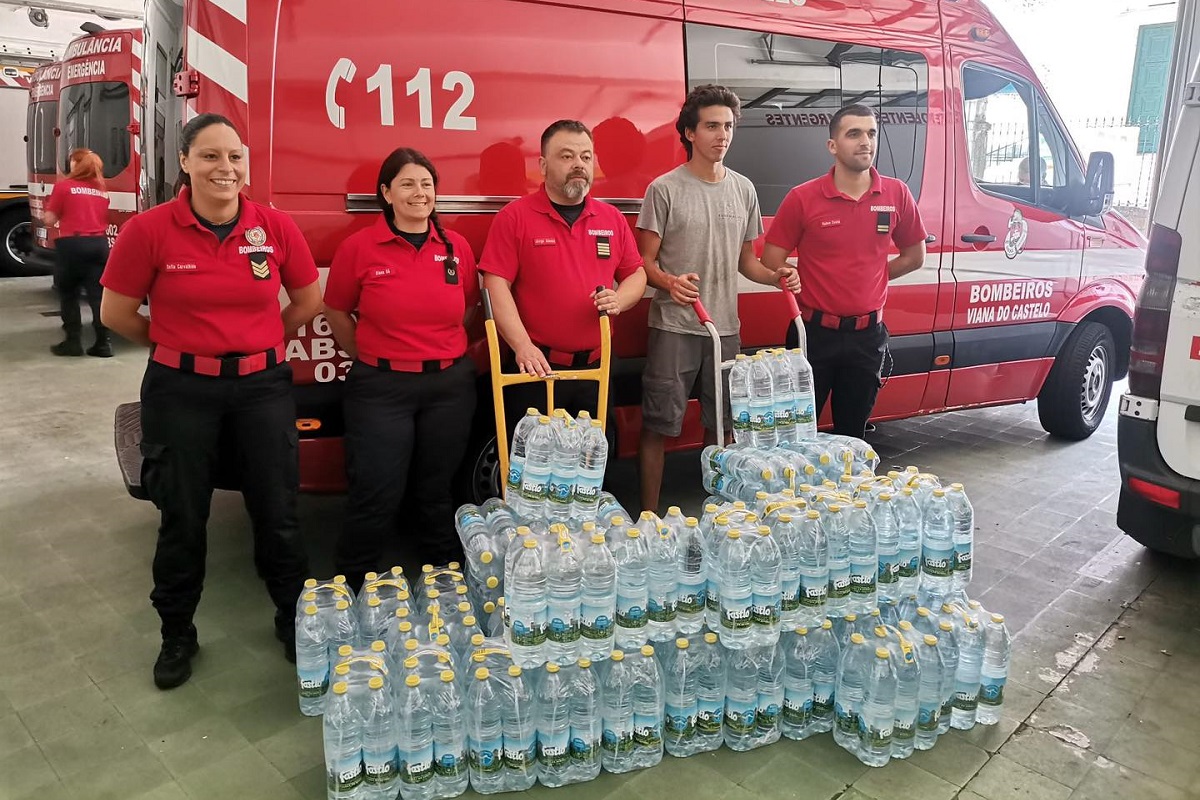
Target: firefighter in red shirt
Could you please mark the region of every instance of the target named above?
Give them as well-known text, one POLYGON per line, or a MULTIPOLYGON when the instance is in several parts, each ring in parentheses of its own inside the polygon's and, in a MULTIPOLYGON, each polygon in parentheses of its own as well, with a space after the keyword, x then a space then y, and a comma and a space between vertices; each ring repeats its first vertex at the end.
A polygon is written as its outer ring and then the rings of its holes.
POLYGON ((66 339, 50 348, 55 356, 83 356, 79 294, 81 287, 91 308, 95 342, 86 352, 95 357, 112 357, 112 351, 108 333, 100 318, 101 287, 100 278, 108 258, 109 248, 106 234, 109 200, 105 185, 102 162, 99 156, 86 148, 78 148, 69 155, 70 171, 66 179, 57 182, 43 210, 43 218, 47 225, 59 227, 59 235, 55 243, 56 267, 55 284, 60 296, 62 321, 66 339))
POLYGON ((103 276, 102 320, 114 332, 151 350, 141 390, 143 484, 161 514, 150 597, 160 617, 163 644, 154 668, 155 684, 165 690, 186 682, 199 644, 193 620, 205 576, 206 526, 223 433, 236 442, 237 475, 254 531, 254 562, 276 607, 275 631, 289 660, 294 660, 294 607, 309 568, 297 521, 298 457, 291 367, 284 360, 283 337, 315 317, 321 302, 317 270, 305 240, 289 216, 240 195, 247 173, 242 139, 227 118, 204 113, 185 125, 180 136, 180 161, 185 187, 177 198, 131 219, 121 231, 103 276), (138 313, 144 297, 149 297, 150 319, 138 313), (280 310, 281 285, 291 302, 280 310))
MULTIPOLYGON (((920 268, 924 262, 926 232, 908 187, 900 180, 880 175, 873 166, 878 125, 873 110, 860 104, 841 108, 830 121, 828 148, 836 160, 831 172, 792 189, 784 199, 767 234, 761 262, 771 269, 784 268, 789 254, 795 249, 802 287, 799 298, 813 372, 817 416, 832 392, 833 432, 862 438, 877 396, 888 333, 882 318, 888 282, 920 268), (900 254, 888 259, 889 244, 897 245, 900 254)), ((796 333, 788 332, 793 345, 796 333)))
MULTIPOLYGON (((489 292, 498 330, 514 352, 507 368, 544 377, 557 368, 591 368, 599 363, 598 311, 614 316, 638 304, 647 283, 636 241, 627 221, 616 207, 588 196, 594 177, 593 135, 581 121, 559 119, 542 133, 539 165, 545 184, 536 192, 509 204, 495 216, 480 262, 484 286, 489 292)), ((571 412, 596 409, 598 386, 595 382, 572 382, 556 386, 555 403, 571 412)), ((544 388, 528 383, 506 391, 506 416, 511 430, 527 407, 545 407, 544 388)))
POLYGON ((355 359, 347 377, 343 396, 348 495, 345 525, 336 547, 335 566, 357 590, 367 571, 381 570, 386 542, 394 536, 406 490, 415 498, 413 514, 400 525, 406 536, 419 540, 421 557, 428 563, 442 564, 463 558, 453 524, 451 481, 466 450, 476 401, 475 366, 466 355, 468 341, 465 324, 478 305, 479 289, 473 253, 462 235, 444 230, 435 211, 438 172, 424 154, 402 147, 385 158, 376 181, 377 199, 382 212, 374 224, 343 240, 331 263, 325 294, 326 313, 339 346, 355 359))

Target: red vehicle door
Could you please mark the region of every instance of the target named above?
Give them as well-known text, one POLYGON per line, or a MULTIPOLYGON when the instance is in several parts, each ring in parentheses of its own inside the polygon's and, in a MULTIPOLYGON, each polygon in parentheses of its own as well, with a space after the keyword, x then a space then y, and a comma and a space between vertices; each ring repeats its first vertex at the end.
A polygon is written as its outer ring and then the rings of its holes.
POLYGON ((57 177, 56 172, 59 95, 62 63, 52 63, 38 68, 32 75, 26 123, 26 147, 32 232, 34 248, 49 248, 56 235, 56 230, 48 229, 41 217, 44 202, 52 190, 57 177))

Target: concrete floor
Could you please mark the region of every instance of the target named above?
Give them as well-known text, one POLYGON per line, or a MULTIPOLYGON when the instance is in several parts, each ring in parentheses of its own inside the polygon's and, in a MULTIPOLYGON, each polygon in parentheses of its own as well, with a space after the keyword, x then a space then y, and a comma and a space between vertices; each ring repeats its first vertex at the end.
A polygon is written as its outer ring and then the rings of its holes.
MULTIPOLYGON (((271 605, 251 566, 248 524, 238 496, 218 492, 211 516, 207 590, 197 618, 202 647, 191 682, 167 694, 154 689, 149 672, 158 648, 157 620, 147 600, 157 513, 124 493, 112 452, 112 412, 117 403, 136 398, 145 352, 121 345, 115 359, 53 359, 46 348, 59 338, 55 301, 46 278, 0 281, 0 407, 4 408, 0 490, 0 798, 324 798, 320 724, 298 714, 292 672, 271 635, 271 605)), ((1114 401, 1103 428, 1086 443, 1066 444, 1045 437, 1032 406, 966 412, 881 426, 875 440, 888 465, 914 464, 967 485, 979 522, 973 595, 1006 618, 1017 639, 1002 724, 948 735, 932 751, 871 771, 832 744, 829 736, 740 754, 724 751, 625 776, 607 775, 570 791, 571 798, 655 798, 668 792, 698 798, 823 798, 894 800, 1133 799, 1200 797, 1200 690, 1191 679, 1200 665, 1198 566, 1157 557, 1121 535, 1114 522, 1117 482, 1114 401)), ((300 503, 305 532, 318 572, 327 572, 341 499, 306 496, 300 503)), ((702 499, 695 455, 673 459, 665 499, 694 512, 702 499)), ((624 498, 635 492, 631 465, 617 464, 612 477, 624 498)))

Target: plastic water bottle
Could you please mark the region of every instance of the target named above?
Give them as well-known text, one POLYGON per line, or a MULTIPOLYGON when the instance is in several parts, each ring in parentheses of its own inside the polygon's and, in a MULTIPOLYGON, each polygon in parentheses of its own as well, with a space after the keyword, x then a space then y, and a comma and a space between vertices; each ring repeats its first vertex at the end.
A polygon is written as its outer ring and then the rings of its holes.
POLYGON ((815 439, 817 434, 817 423, 812 368, 802 350, 795 348, 789 351, 792 367, 795 374, 794 384, 796 431, 797 441, 810 440, 815 439))
POLYGON ((924 522, 924 534, 922 543, 921 590, 933 595, 948 596, 952 589, 954 558, 954 519, 943 489, 934 489, 925 509, 924 522))
POLYGON ((723 719, 726 696, 725 651, 720 644, 717 634, 707 631, 695 644, 688 647, 693 650, 692 660, 696 676, 697 709, 694 753, 710 752, 719 749, 723 743, 723 719))
POLYGON ((474 790, 481 794, 492 794, 505 791, 504 768, 504 739, 501 715, 502 689, 487 668, 481 667, 475 670, 475 679, 467 693, 468 753, 469 783, 474 790))
POLYGON ((828 591, 826 604, 828 615, 832 618, 843 616, 850 607, 850 577, 851 573, 849 531, 846 517, 840 504, 835 503, 827 506, 825 513, 821 515, 821 521, 827 545, 829 574, 828 591))
POLYGON ((384 688, 384 680, 380 677, 370 678, 369 690, 363 713, 364 717, 362 751, 364 781, 360 795, 373 800, 390 800, 396 797, 399 769, 397 728, 391 693, 384 688))
POLYGON ((1004 699, 1004 690, 1008 673, 1011 646, 1003 615, 991 614, 983 629, 983 657, 981 669, 981 684, 979 692, 976 722, 982 725, 993 725, 999 722, 1004 699))
POLYGON ((734 439, 739 443, 750 443, 752 439, 752 426, 750 402, 749 373, 750 360, 745 354, 738 354, 729 373, 729 391, 734 439))
POLYGON ((570 518, 575 498, 575 493, 581 450, 582 433, 580 428, 573 420, 560 418, 562 423, 554 426, 554 435, 551 466, 551 476, 548 493, 548 517, 555 520, 564 521, 570 518))
POLYGON ((548 787, 564 786, 570 783, 570 694, 566 679, 558 664, 552 662, 547 664, 536 692, 537 762, 537 777, 539 782, 548 787))
POLYGON ((462 794, 467 788, 469 779, 466 728, 464 717, 464 699, 453 671, 445 670, 440 674, 438 685, 432 696, 435 795, 439 798, 451 798, 462 794))
POLYGON ((356 800, 362 796, 361 789, 363 782, 362 744, 363 722, 361 714, 349 695, 347 682, 338 681, 333 686, 323 720, 323 734, 328 796, 332 800, 356 800))
MULTIPOLYGON (((547 597, 546 574, 542 552, 534 538, 527 537, 514 558, 511 574, 506 581, 506 605, 510 621, 506 636, 515 664, 519 666, 538 667, 546 661, 545 652, 547 617, 547 597)), ((532 460, 526 464, 526 476, 532 467, 532 460)))
POLYGON ((809 631, 807 627, 800 626, 780 637, 784 655, 784 699, 781 720, 781 735, 794 740, 802 740, 813 735, 812 720, 814 696, 813 676, 817 655, 813 642, 809 638, 809 631))
POLYGON ((591 420, 583 432, 580 448, 572 516, 587 520, 596 519, 598 508, 598 501, 605 473, 609 452, 609 446, 601 420, 591 420))
POLYGON ((330 658, 328 640, 324 623, 315 604, 308 604, 296 622, 296 661, 299 703, 301 712, 307 716, 320 716, 323 712, 325 697, 329 687, 330 658))
POLYGON ((877 589, 879 604, 899 600, 900 561, 899 528, 892 493, 884 492, 876 496, 870 513, 874 522, 877 554, 877 589))
POLYGON ((616 564, 615 647, 635 650, 648 640, 647 624, 648 586, 648 557, 646 546, 638 529, 621 527, 624 535, 615 534, 609 544, 616 564))
POLYGON ((327 624, 329 635, 330 652, 336 652, 342 645, 358 646, 360 642, 358 618, 347 600, 338 600, 327 624))
POLYGON ((758 666, 754 657, 756 649, 727 650, 726 693, 724 716, 724 744, 732 750, 742 752, 755 748, 754 736, 756 729, 755 719, 758 705, 758 666))
POLYGON ((533 787, 537 777, 536 758, 537 732, 533 714, 534 708, 532 688, 521 667, 514 664, 508 669, 503 681, 501 715, 504 737, 504 774, 506 791, 522 791, 533 787))
POLYGON ((918 714, 914 745, 916 750, 929 750, 936 744, 943 700, 943 686, 945 679, 945 667, 942 654, 938 647, 938 637, 927 633, 916 648, 916 655, 920 668, 920 678, 918 698, 918 714))
POLYGON ((785 697, 784 679, 785 655, 777 641, 775 644, 758 646, 753 650, 758 679, 755 721, 754 743, 756 747, 766 746, 779 740, 781 735, 781 720, 785 697))
POLYGON ((689 638, 676 638, 674 651, 667 654, 663 664, 664 692, 663 739, 665 751, 675 757, 687 757, 697 753, 696 727, 699 708, 699 693, 697 666, 696 661, 703 656, 691 649, 689 638))
MULTIPOLYGON (((669 641, 675 639, 678 596, 678 563, 677 528, 682 527, 683 518, 679 507, 671 506, 667 517, 654 533, 647 534, 645 528, 641 528, 648 549, 648 599, 647 610, 649 639, 654 642, 669 641)), ((654 522, 653 512, 643 512, 641 523, 654 522)))
POLYGON ((573 664, 580 656, 582 588, 582 572, 579 557, 574 544, 563 526, 554 526, 558 528, 557 541, 549 546, 545 563, 547 593, 548 621, 544 658, 560 665, 573 664))
POLYGON ((976 725, 983 655, 983 642, 982 631, 969 619, 960 618, 955 621, 955 631, 959 652, 959 656, 955 679, 955 689, 953 709, 950 722, 952 729, 968 730, 976 725))
POLYGON ((795 519, 790 513, 777 515, 773 528, 773 535, 780 552, 780 586, 781 592, 780 623, 781 631, 792 630, 804 623, 802 619, 801 590, 801 578, 800 531, 795 519))
POLYGON ((678 598, 676 618, 676 630, 684 636, 699 633, 704 625, 709 564, 707 563, 705 541, 696 517, 687 517, 678 536, 677 545, 678 560, 677 565, 678 587, 678 598))
POLYGON ((396 712, 398 737, 400 792, 404 800, 423 800, 434 797, 435 791, 433 763, 434 758, 433 737, 433 715, 430 693, 418 674, 409 674, 398 689, 396 701, 396 712))
POLYGON ((952 586, 954 591, 963 592, 969 584, 972 576, 974 529, 974 510, 961 483, 952 483, 946 496, 951 508, 954 525, 953 541, 954 545, 954 557, 952 586))
POLYGON ((850 590, 851 594, 849 608, 856 613, 865 614, 878 607, 877 586, 876 582, 878 570, 878 554, 874 521, 867 509, 867 503, 862 500, 857 500, 846 514, 850 559, 850 590))
POLYGON ((549 417, 539 416, 526 441, 526 455, 521 478, 521 501, 523 516, 531 518, 545 518, 548 513, 548 495, 552 472, 555 435, 549 417))
POLYGON ((738 529, 732 529, 728 533, 719 551, 719 575, 720 607, 719 632, 722 645, 728 649, 739 650, 752 646, 752 612, 753 590, 750 563, 751 545, 738 529))
POLYGON ((654 648, 650 645, 644 645, 637 654, 631 657, 631 664, 634 681, 632 694, 633 700, 634 746, 633 761, 636 768, 651 768, 661 762, 663 754, 663 738, 662 734, 664 701, 663 690, 663 677, 656 658, 654 648))
POLYGON ((610 664, 603 678, 601 686, 602 712, 602 764, 605 771, 617 774, 627 772, 636 768, 634 762, 634 705, 633 692, 635 679, 633 666, 626 662, 624 651, 614 650, 610 657, 610 664))
MULTIPOLYGON (((841 654, 835 691, 835 718, 833 732, 835 743, 857 756, 861 748, 859 725, 866 683, 874 652, 861 634, 854 633, 841 654)), ((890 708, 888 716, 890 722, 890 708)))
POLYGON ((959 652, 956 633, 952 621, 942 619, 939 623, 939 630, 937 647, 943 663, 943 677, 941 690, 942 704, 938 722, 938 734, 942 735, 949 731, 954 703, 957 671, 959 659, 959 652))
POLYGON ((525 502, 522 492, 524 466, 526 462, 527 444, 530 435, 537 425, 540 414, 536 408, 529 408, 515 427, 509 454, 509 469, 506 477, 505 500, 519 516, 527 516, 525 502))
POLYGON ((570 760, 568 774, 572 783, 586 782, 597 777, 601 769, 602 706, 599 683, 590 659, 581 658, 575 666, 566 669, 569 704, 570 738, 569 748, 570 760))
POLYGON ((592 660, 606 660, 614 647, 617 568, 615 559, 606 544, 604 534, 597 532, 585 544, 580 566, 581 596, 580 631, 580 649, 583 656, 592 660))
POLYGON ((860 735, 859 757, 861 762, 872 767, 884 767, 891 758, 894 723, 893 711, 897 689, 897 680, 888 648, 878 646, 874 652, 875 657, 867 672, 859 721, 860 735))
POLYGON ((752 591, 751 620, 751 642, 757 646, 774 646, 778 641, 780 633, 782 594, 780 579, 781 553, 769 526, 758 526, 757 535, 750 538, 750 572, 752 591))
POLYGON ((777 443, 796 441, 797 432, 796 413, 795 373, 791 359, 783 348, 772 351, 769 361, 774 395, 774 416, 777 435, 777 443))
POLYGON ((755 355, 751 360, 748 372, 750 414, 752 422, 751 441, 756 448, 768 449, 775 446, 778 442, 774 414, 774 391, 771 368, 762 355, 755 355))
POLYGON ((801 516, 797 526, 797 536, 796 540, 800 586, 798 624, 812 628, 820 625, 827 615, 827 601, 829 585, 828 547, 819 512, 809 509, 801 516))
POLYGON ((905 487, 893 498, 897 518, 899 553, 899 571, 898 592, 902 599, 918 593, 920 581, 920 563, 922 552, 923 528, 923 513, 911 488, 905 487))
POLYGON ((834 635, 831 620, 825 619, 817 628, 809 628, 809 635, 816 657, 812 671, 813 693, 812 728, 813 733, 823 733, 833 730, 835 721, 836 687, 841 656, 841 648, 834 635))
POLYGON ((921 682, 920 664, 916 652, 916 634, 911 624, 902 620, 899 629, 889 630, 887 641, 897 682, 894 709, 894 725, 891 757, 903 759, 910 757, 914 749, 919 713, 919 697, 921 682))

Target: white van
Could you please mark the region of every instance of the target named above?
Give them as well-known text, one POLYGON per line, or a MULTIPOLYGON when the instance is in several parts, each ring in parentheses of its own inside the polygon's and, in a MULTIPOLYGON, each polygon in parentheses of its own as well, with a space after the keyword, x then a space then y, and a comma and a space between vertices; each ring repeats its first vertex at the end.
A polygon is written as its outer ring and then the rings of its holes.
POLYGON ((1187 558, 1200 558, 1200 61, 1186 87, 1174 138, 1161 173, 1160 186, 1146 260, 1146 278, 1136 304, 1129 368, 1129 391, 1121 400, 1118 427, 1119 464, 1122 482, 1117 523, 1126 534, 1154 550, 1187 558))

